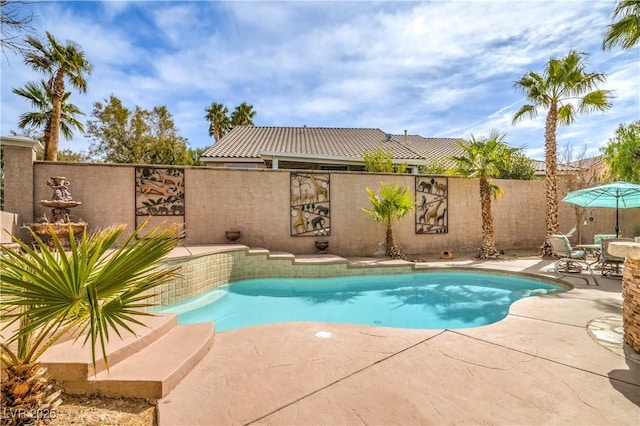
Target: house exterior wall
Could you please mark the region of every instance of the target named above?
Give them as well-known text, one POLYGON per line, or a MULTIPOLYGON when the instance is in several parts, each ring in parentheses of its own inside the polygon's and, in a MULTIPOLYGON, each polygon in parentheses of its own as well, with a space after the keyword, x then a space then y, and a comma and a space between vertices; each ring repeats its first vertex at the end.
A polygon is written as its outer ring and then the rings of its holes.
MULTIPOLYGON (((184 167, 185 218, 166 216, 167 221, 184 222, 186 230, 185 244, 226 244, 225 229, 239 229, 242 233, 238 244, 300 254, 317 253, 314 242, 319 239, 330 241, 328 252, 345 256, 369 256, 378 251, 385 237, 384 225, 373 221, 362 209, 370 207, 365 187, 377 190, 381 182, 396 182, 408 186, 413 194, 416 175, 362 173, 354 172, 330 172, 331 235, 323 237, 303 237, 291 235, 290 171, 286 170, 184 167)), ((24 166, 22 170, 14 170, 10 159, 5 166, 6 211, 15 213, 20 208, 22 222, 29 223, 50 212, 37 201, 51 199, 52 191, 45 183, 50 176, 64 176, 72 183, 69 189, 74 199, 83 203, 71 211, 72 218, 85 220, 91 230, 123 223, 131 229, 135 229, 135 165, 123 165, 35 162, 31 168, 24 166), (25 187, 26 176, 33 172, 33 188, 25 187), (29 216, 29 205, 33 213, 29 216)), ((478 180, 449 177, 448 204, 448 234, 415 234, 415 213, 410 213, 393 228, 394 236, 402 251, 411 254, 474 251, 481 245, 481 222, 478 180)), ((542 242, 545 232, 545 181, 499 180, 497 184, 504 189, 505 195, 493 204, 497 248, 504 250, 535 250, 542 242)), ((590 243, 595 233, 611 233, 615 226, 615 209, 589 209, 588 217, 594 218, 583 230, 583 242, 590 243)), ((640 209, 620 210, 620 223, 625 236, 640 236, 640 209)), ((569 231, 575 223, 571 204, 560 203, 560 228, 563 233, 569 231)))

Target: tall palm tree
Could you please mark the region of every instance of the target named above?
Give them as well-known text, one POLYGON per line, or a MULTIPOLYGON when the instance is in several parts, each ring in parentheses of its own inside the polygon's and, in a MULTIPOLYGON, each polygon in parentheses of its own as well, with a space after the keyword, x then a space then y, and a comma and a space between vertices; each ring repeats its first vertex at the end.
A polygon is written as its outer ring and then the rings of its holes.
POLYGON ((617 5, 613 13, 613 19, 620 18, 616 21, 608 26, 602 46, 603 50, 609 50, 617 46, 621 46, 624 50, 628 50, 635 46, 640 38, 640 0, 620 0, 617 5))
POLYGON ((213 102, 209 107, 205 108, 206 113, 205 118, 210 122, 209 131, 209 135, 214 137, 215 141, 217 142, 231 129, 231 122, 228 116, 228 111, 227 107, 220 103, 213 102))
POLYGON ((65 88, 65 79, 81 93, 85 93, 87 88, 85 74, 91 74, 92 66, 87 60, 84 53, 78 44, 72 41, 67 41, 65 45, 58 43, 50 33, 46 32, 48 45, 44 45, 41 41, 31 36, 26 37, 26 41, 34 50, 28 52, 25 56, 25 63, 29 65, 35 70, 45 74, 50 78, 46 85, 50 88, 52 100, 52 113, 50 130, 48 138, 45 142, 45 160, 56 161, 59 142, 59 136, 61 127, 62 103, 66 93, 65 88))
POLYGON ((253 106, 244 102, 236 107, 231 116, 231 125, 234 126, 242 125, 247 126, 254 126, 253 118, 258 114, 253 110, 253 106))
MULTIPOLYGON (((51 130, 51 124, 53 112, 53 102, 52 95, 45 81, 41 80, 40 82, 29 82, 22 88, 16 88, 12 89, 13 93, 23 97, 30 102, 35 111, 25 113, 21 115, 18 123, 19 129, 42 129, 44 133, 44 141, 48 140, 51 130)), ((71 92, 66 92, 62 99, 61 110, 60 131, 67 141, 72 138, 74 128, 84 133, 84 125, 75 116, 84 114, 77 106, 68 102, 71 92)))
MULTIPOLYGON (((574 122, 578 113, 590 113, 596 110, 604 111, 610 108, 611 91, 597 89, 598 84, 606 81, 606 74, 587 72, 583 63, 584 54, 572 50, 564 58, 551 58, 541 75, 532 71, 528 72, 513 84, 517 90, 523 93, 531 103, 523 105, 515 114, 512 122, 515 124, 525 118, 536 118, 539 108, 547 111, 545 126, 545 162, 546 184, 546 236, 559 233, 558 212, 558 198, 556 172, 557 168, 557 150, 556 133, 558 125, 568 125, 574 122)), ((543 252, 548 256, 551 252, 549 246, 543 242, 543 252)))
POLYGON ((14 424, 35 424, 26 417, 33 413, 50 412, 60 403, 59 392, 53 392, 45 370, 38 362, 38 358, 53 344, 68 333, 90 342, 94 369, 96 364, 96 352, 99 345, 107 367, 106 343, 113 334, 120 336, 123 331, 132 332, 131 324, 141 324, 142 316, 151 315, 144 309, 152 305, 147 301, 154 295, 152 289, 176 275, 176 269, 158 268, 158 262, 177 246, 179 240, 177 230, 156 228, 142 235, 143 225, 116 247, 116 241, 124 235, 125 227, 121 225, 98 232, 88 237, 85 231, 77 244, 72 233, 69 242, 70 246, 66 252, 52 227, 49 233, 56 249, 51 249, 32 231, 32 236, 38 245, 36 249, 14 237, 14 242, 20 246, 20 251, 2 247, 3 265, 0 298, 0 318, 2 322, 2 331, 8 339, 0 344, 0 359, 3 365, 3 379, 0 387, 4 409, 13 410, 14 415, 6 418, 14 424))
POLYGON ((386 254, 393 258, 402 257, 394 240, 392 229, 393 224, 399 221, 415 207, 415 202, 409 192, 407 187, 398 184, 388 183, 390 184, 381 183, 379 193, 376 193, 370 189, 366 188, 372 207, 371 209, 361 208, 364 212, 372 216, 376 222, 383 222, 386 227, 386 235, 385 244, 386 254))
POLYGON ((477 139, 472 135, 467 143, 459 143, 464 155, 452 156, 453 166, 447 173, 461 175, 467 178, 478 178, 481 204, 482 226, 482 245, 477 256, 481 258, 496 257, 499 253, 496 248, 491 198, 497 199, 503 195, 503 190, 492 182, 492 178, 497 178, 509 163, 513 155, 517 153, 518 149, 510 147, 504 142, 506 136, 493 129, 488 138, 477 139))

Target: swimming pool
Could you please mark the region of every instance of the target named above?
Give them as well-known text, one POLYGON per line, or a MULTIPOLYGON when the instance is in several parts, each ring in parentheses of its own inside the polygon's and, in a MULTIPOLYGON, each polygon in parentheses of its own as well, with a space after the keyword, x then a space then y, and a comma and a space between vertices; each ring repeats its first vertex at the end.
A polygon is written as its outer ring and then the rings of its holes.
POLYGON ((215 321, 217 332, 270 323, 308 321, 360 324, 404 328, 431 329, 450 329, 476 327, 499 321, 507 315, 510 306, 514 301, 530 296, 551 294, 568 290, 568 287, 532 278, 484 272, 444 271, 391 275, 371 275, 316 279, 284 278, 267 278, 238 281, 217 288, 193 299, 163 307, 156 312, 177 313, 180 324, 215 321))

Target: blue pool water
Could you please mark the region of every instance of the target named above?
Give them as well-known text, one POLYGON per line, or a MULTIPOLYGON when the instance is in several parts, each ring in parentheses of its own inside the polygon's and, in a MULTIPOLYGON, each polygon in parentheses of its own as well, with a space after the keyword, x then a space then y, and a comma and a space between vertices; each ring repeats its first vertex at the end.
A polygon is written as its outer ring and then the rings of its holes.
POLYGON ((499 321, 507 315, 510 305, 515 301, 528 296, 549 294, 567 290, 567 288, 530 279, 495 274, 460 272, 432 272, 395 275, 382 275, 311 279, 280 278, 274 279, 259 279, 239 281, 223 286, 190 300, 163 307, 160 311, 177 313, 180 324, 215 321, 218 332, 262 324, 301 321, 311 321, 359 324, 404 328, 431 329, 450 329, 476 327, 499 321))

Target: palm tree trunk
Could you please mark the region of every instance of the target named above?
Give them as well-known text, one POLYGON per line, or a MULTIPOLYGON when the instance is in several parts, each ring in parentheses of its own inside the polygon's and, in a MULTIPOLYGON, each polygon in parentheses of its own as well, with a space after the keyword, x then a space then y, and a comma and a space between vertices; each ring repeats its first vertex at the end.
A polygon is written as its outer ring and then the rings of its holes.
POLYGON ((21 364, 7 366, 3 371, 2 382, 0 386, 2 398, 3 420, 3 425, 11 426, 28 425, 43 425, 49 423, 48 419, 55 418, 55 410, 61 402, 61 391, 56 391, 49 382, 49 378, 46 368, 37 363, 21 364))
POLYGON ((54 78, 52 101, 52 108, 51 127, 48 141, 46 141, 45 154, 45 160, 50 161, 57 161, 57 156, 59 144, 59 140, 61 120, 61 115, 62 101, 64 94, 64 71, 59 69, 54 78))
POLYGON ((391 257, 396 259, 399 255, 399 251, 393 237, 392 228, 389 224, 387 227, 386 234, 386 254, 391 257))
POLYGON ((43 135, 43 139, 45 144, 45 148, 47 147, 50 139, 51 129, 51 119, 49 119, 44 129, 43 135))
POLYGON ((482 226, 482 244, 479 256, 481 258, 494 257, 497 253, 495 245, 495 239, 491 199, 491 194, 488 179, 480 179, 480 192, 481 204, 482 226))
POLYGON ((218 123, 220 122, 215 122, 214 125, 214 134, 215 142, 219 142, 222 137, 221 133, 222 133, 220 124, 218 123))
MULTIPOLYGON (((545 163, 546 185, 546 237, 559 233, 558 212, 557 170, 557 150, 556 133, 558 116, 557 103, 552 101, 546 118, 545 131, 545 163)), ((552 251, 546 240, 543 246, 543 255, 551 255, 552 251)))

